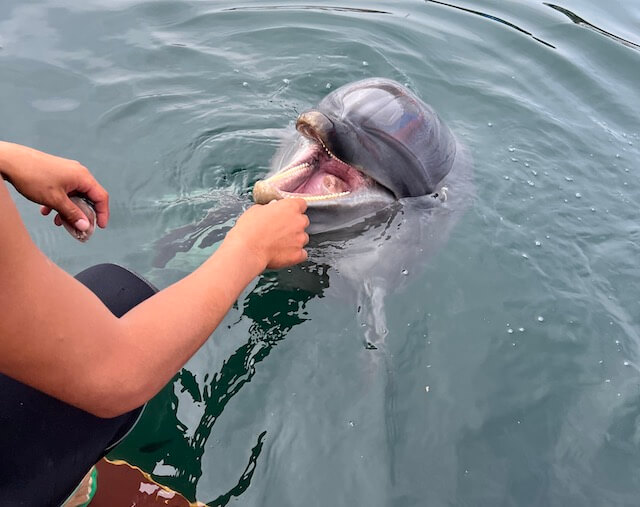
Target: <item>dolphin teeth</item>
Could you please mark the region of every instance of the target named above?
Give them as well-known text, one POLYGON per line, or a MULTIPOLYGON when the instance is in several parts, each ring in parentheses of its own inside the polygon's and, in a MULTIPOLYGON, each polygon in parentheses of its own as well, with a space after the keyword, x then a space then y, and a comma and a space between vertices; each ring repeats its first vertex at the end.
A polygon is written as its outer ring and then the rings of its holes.
POLYGON ((292 176, 302 171, 310 166, 310 164, 305 162, 306 163, 299 164, 286 169, 272 176, 266 180, 270 182, 279 180, 283 178, 292 176))
POLYGON ((338 158, 338 157, 331 152, 320 138, 317 138, 317 140, 321 145, 324 149, 327 154, 333 159, 342 164, 346 166, 351 167, 351 166, 338 158))
POLYGON ((350 191, 346 191, 342 192, 330 194, 329 194, 313 196, 300 196, 307 201, 316 201, 335 198, 345 196, 351 193, 350 191))

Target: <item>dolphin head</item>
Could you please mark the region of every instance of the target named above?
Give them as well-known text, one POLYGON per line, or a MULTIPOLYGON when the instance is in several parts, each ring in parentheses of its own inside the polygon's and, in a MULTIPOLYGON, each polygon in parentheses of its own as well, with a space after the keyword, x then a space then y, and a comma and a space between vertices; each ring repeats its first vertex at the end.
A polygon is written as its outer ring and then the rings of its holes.
POLYGON ((254 187, 254 200, 258 203, 289 197, 302 197, 307 201, 311 223, 311 232, 341 227, 380 209, 399 199, 428 195, 437 191, 442 181, 452 167, 456 151, 455 139, 433 110, 400 84, 386 79, 368 79, 341 87, 324 98, 315 109, 301 113, 296 122, 297 135, 276 162, 275 172, 269 177, 256 183, 254 187))

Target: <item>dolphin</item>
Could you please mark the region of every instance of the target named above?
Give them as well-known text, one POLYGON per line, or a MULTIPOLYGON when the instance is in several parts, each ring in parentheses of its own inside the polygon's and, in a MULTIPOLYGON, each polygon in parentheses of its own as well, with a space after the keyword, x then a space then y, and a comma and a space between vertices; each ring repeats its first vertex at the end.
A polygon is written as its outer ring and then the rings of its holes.
POLYGON ((309 232, 313 234, 346 227, 400 200, 425 196, 442 197, 444 181, 454 166, 459 153, 458 144, 452 132, 441 120, 433 109, 405 87, 391 79, 369 78, 342 86, 328 95, 314 108, 299 115, 296 122, 296 133, 284 142, 273 162, 273 169, 268 177, 255 183, 253 190, 254 202, 261 204, 288 197, 300 197, 306 200, 311 224, 309 232))
MULTIPOLYGON (((298 281, 309 280, 305 273, 318 265, 331 274, 331 283, 341 295, 357 300, 358 317, 363 325, 367 347, 384 342, 387 327, 383 303, 390 290, 396 290, 440 249, 472 198, 471 164, 467 151, 433 109, 404 86, 390 79, 370 78, 342 86, 329 94, 313 109, 298 115, 294 130, 290 129, 273 159, 269 173, 253 185, 254 202, 261 204, 282 198, 299 197, 307 200, 310 225, 309 263, 292 269, 298 281)), ((155 267, 163 267, 178 253, 190 250, 195 246, 207 248, 220 241, 231 225, 228 217, 238 215, 247 204, 241 197, 226 197, 200 222, 176 229, 156 243, 155 267)))

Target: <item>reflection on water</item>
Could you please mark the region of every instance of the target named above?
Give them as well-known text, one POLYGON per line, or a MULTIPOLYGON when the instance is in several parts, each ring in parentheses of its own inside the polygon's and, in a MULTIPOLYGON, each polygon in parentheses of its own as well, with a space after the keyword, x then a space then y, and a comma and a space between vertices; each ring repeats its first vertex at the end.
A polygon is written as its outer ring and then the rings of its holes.
POLYGON ((496 16, 480 11, 436 0, 423 0, 426 2, 438 4, 463 11, 469 13, 484 17, 484 18, 492 20, 507 26, 529 36, 533 39, 547 46, 555 49, 555 46, 535 36, 530 32, 520 27, 513 23, 496 16))
POLYGON ((346 12, 370 14, 392 14, 391 12, 365 8, 341 7, 337 6, 303 5, 274 5, 270 6, 262 6, 240 7, 233 7, 222 9, 225 11, 259 10, 265 10, 269 11, 280 10, 314 10, 323 11, 346 12))
POLYGON ((553 9, 566 15, 570 20, 579 25, 585 26, 628 47, 636 49, 640 49, 640 45, 634 42, 627 40, 612 33, 604 30, 590 23, 571 11, 561 6, 545 2, 544 4, 553 9))
MULTIPOLYGON (((163 483, 192 498, 196 498, 196 486, 202 475, 201 460, 214 425, 226 406, 255 375, 257 366, 265 359, 293 327, 305 321, 305 305, 312 297, 321 297, 329 284, 327 266, 315 264, 307 264, 286 270, 264 274, 243 303, 242 316, 250 319, 249 340, 226 359, 220 371, 204 377, 204 383, 200 384, 194 375, 186 368, 182 369, 175 378, 150 404, 145 412, 153 412, 162 405, 163 428, 183 429, 168 438, 154 437, 154 442, 137 449, 143 458, 152 458, 146 465, 154 468, 159 456, 163 456, 163 466, 172 465, 176 473, 167 478, 163 478, 163 483), (177 417, 177 406, 187 402, 183 396, 179 400, 174 391, 174 385, 177 390, 190 394, 191 402, 204 409, 197 423, 190 423, 189 437, 185 438, 182 433, 186 429, 177 417), (165 410, 170 406, 174 408, 169 411, 165 410)), ((247 466, 234 487, 207 504, 212 505, 227 505, 231 498, 239 496, 250 484, 267 432, 263 431, 257 437, 257 444, 252 448, 247 466)), ((133 431, 128 441, 143 440, 142 435, 150 433, 158 435, 157 429, 148 427, 149 418, 145 418, 133 431)))

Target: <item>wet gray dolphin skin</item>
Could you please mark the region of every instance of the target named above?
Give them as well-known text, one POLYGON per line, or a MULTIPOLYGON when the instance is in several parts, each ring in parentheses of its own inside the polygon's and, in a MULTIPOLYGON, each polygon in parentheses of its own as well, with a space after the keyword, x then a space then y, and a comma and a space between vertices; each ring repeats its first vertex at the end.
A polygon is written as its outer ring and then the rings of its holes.
POLYGON ((342 86, 325 97, 316 108, 301 114, 296 123, 297 133, 286 142, 274 159, 273 171, 267 178, 256 183, 253 190, 254 200, 258 203, 289 197, 301 197, 307 201, 312 233, 322 232, 350 225, 398 200, 436 194, 454 165, 457 152, 456 138, 431 107, 402 85, 389 79, 371 78, 342 86))

